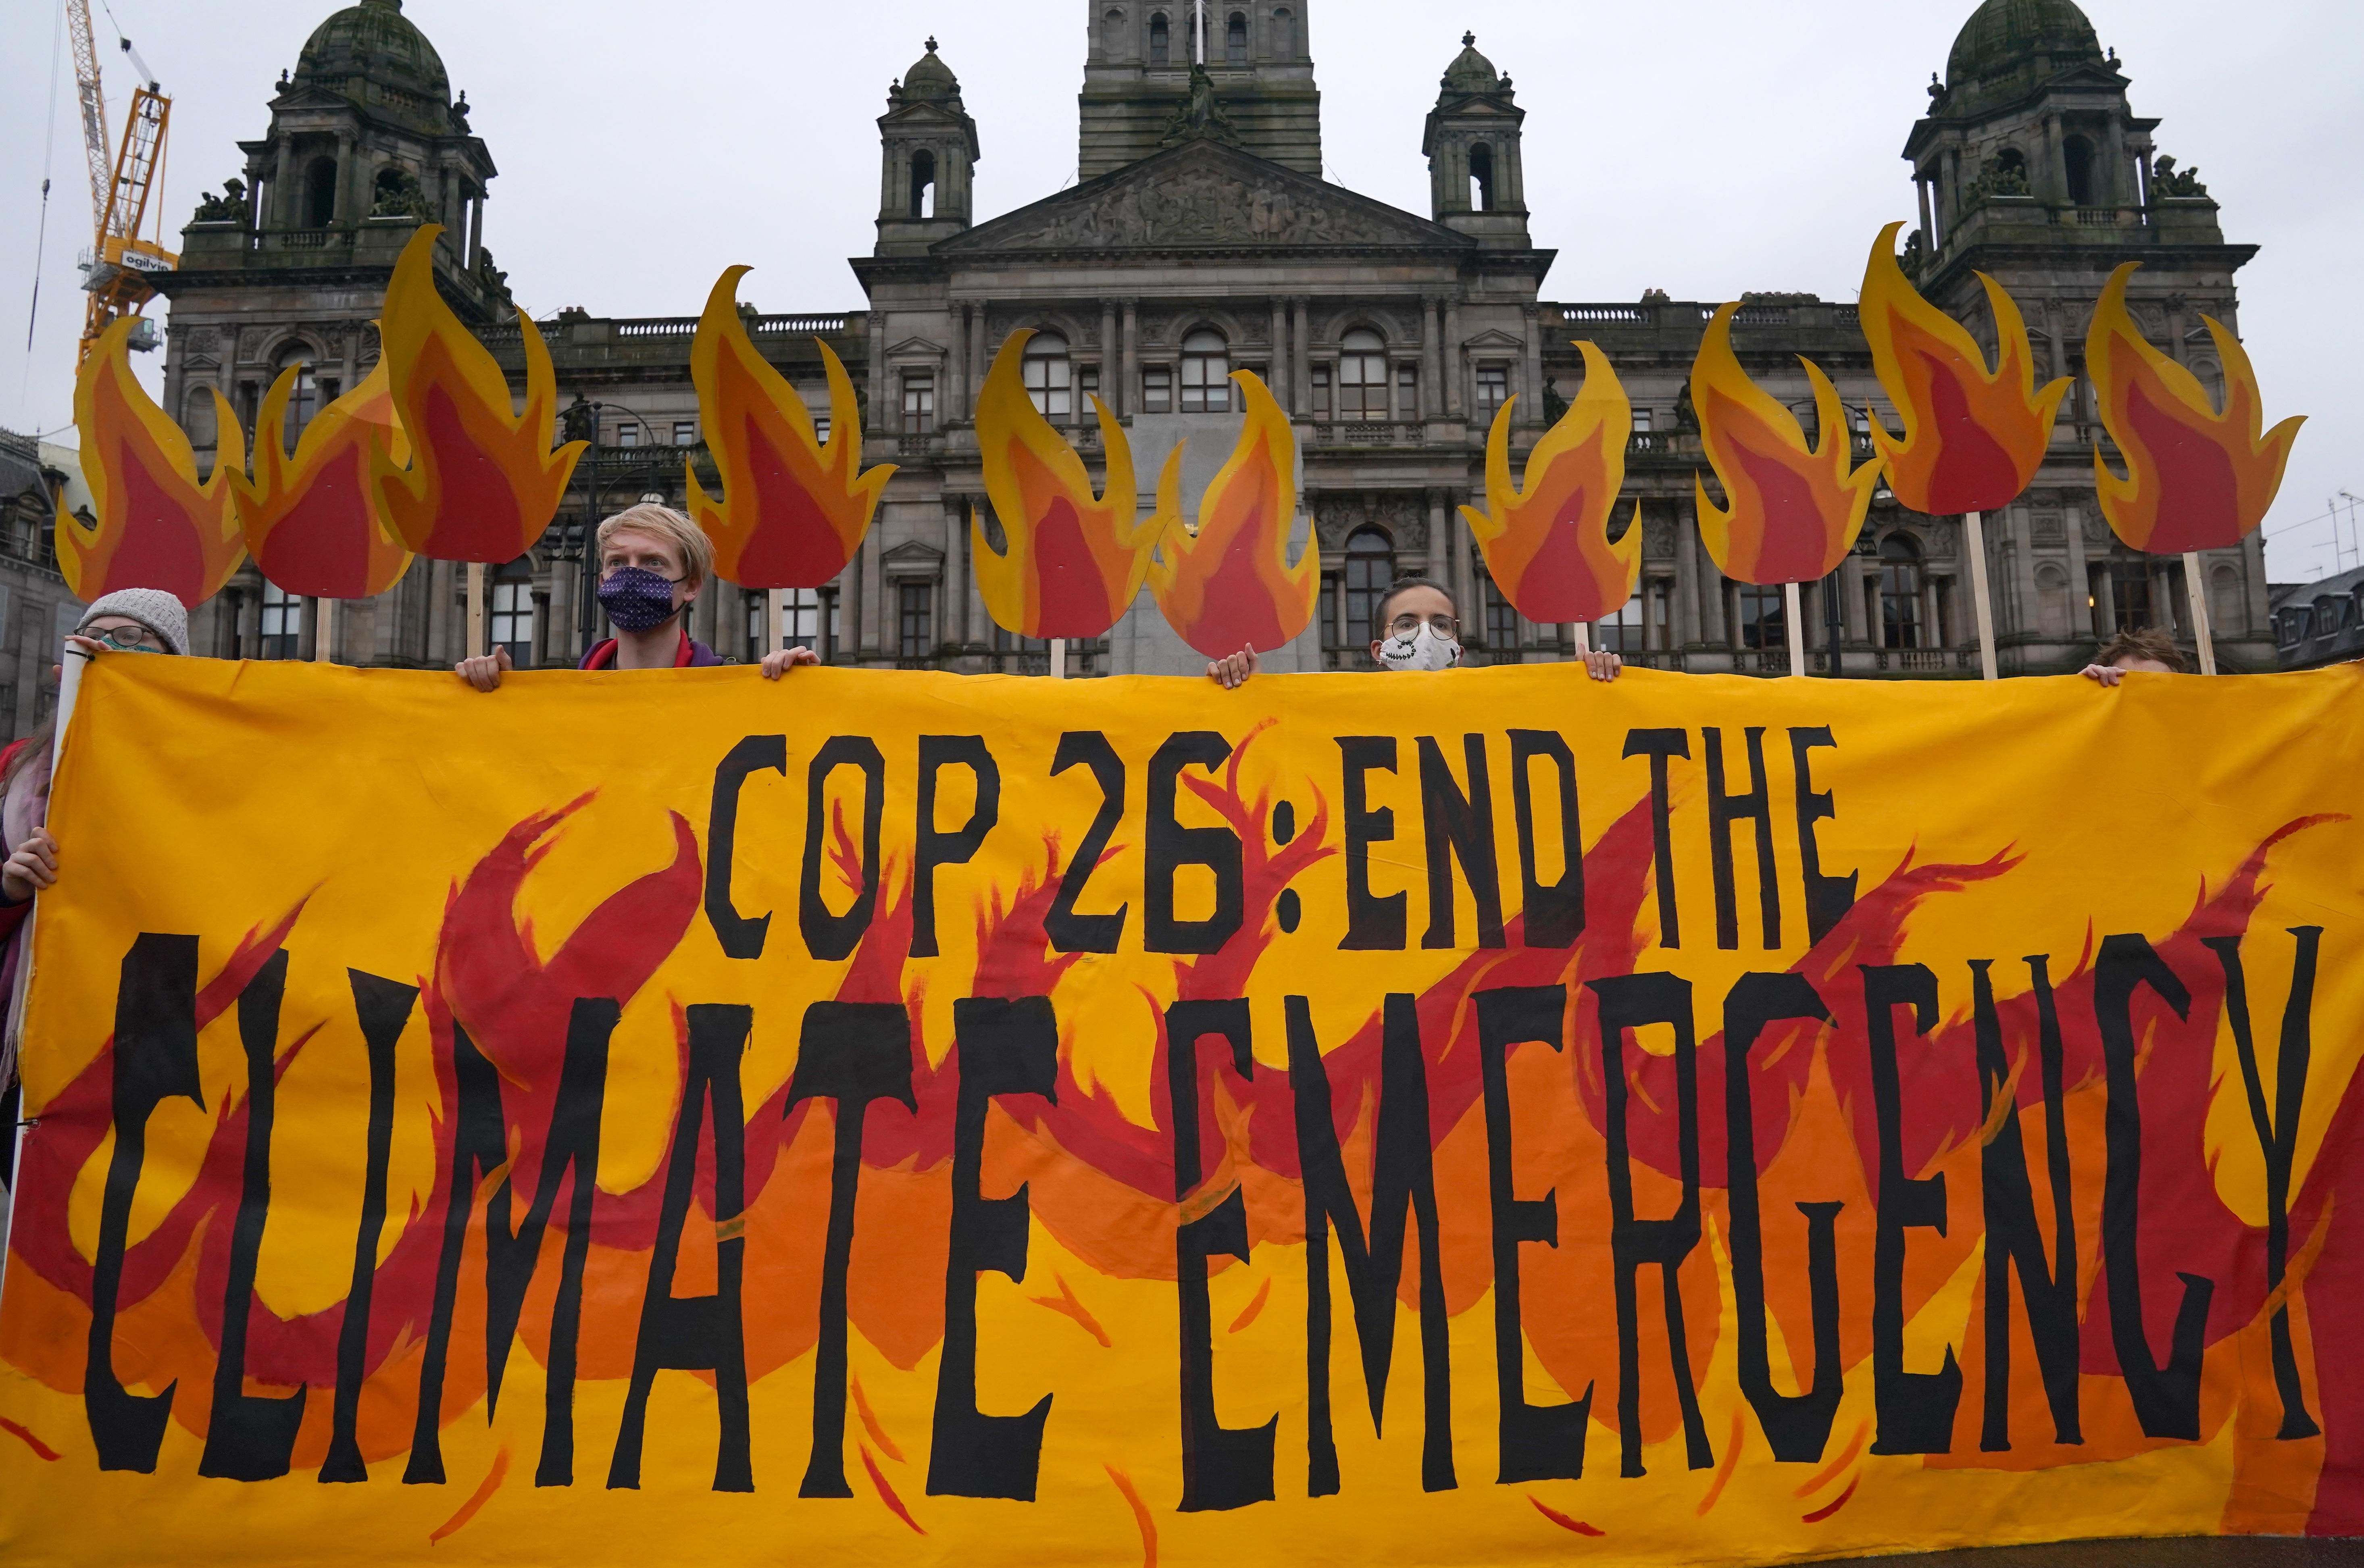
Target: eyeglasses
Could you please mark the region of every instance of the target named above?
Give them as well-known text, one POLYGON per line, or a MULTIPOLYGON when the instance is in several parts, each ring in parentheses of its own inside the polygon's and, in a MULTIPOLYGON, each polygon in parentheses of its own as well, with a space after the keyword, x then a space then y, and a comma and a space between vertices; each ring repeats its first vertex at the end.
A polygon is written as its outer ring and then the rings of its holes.
POLYGON ((1452 615, 1440 613, 1424 617, 1407 613, 1396 617, 1389 624, 1390 634, 1399 637, 1413 636, 1422 624, 1427 624, 1439 637, 1451 638, 1457 634, 1457 618, 1452 615))
POLYGON ((114 650, 129 652, 161 653, 163 650, 153 645, 154 634, 141 627, 115 627, 95 634, 96 639, 114 650))

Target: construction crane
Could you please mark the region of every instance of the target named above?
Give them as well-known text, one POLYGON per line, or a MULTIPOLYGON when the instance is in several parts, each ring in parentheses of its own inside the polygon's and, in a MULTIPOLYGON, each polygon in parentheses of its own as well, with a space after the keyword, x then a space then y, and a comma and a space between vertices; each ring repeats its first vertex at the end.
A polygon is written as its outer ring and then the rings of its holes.
MULTIPOLYGON (((162 169, 171 102, 126 36, 117 39, 142 84, 135 86, 122 140, 110 150, 101 75, 88 0, 66 0, 95 225, 95 242, 84 264, 89 300, 77 361, 86 358, 104 328, 124 315, 139 316, 155 293, 150 276, 174 269, 178 257, 162 247, 162 208, 154 212, 153 239, 140 238, 150 216, 151 196, 162 169)), ((156 341, 152 327, 144 324, 134 331, 133 348, 152 349, 156 341)))

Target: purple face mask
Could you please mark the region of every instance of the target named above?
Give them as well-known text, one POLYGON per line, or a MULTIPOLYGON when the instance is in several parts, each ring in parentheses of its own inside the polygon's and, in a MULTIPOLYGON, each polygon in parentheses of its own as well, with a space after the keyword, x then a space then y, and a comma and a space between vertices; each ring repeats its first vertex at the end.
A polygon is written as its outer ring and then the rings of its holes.
POLYGON ((622 567, 604 578, 598 584, 597 597, 612 624, 620 630, 637 633, 650 631, 661 626, 677 612, 673 595, 676 585, 655 572, 638 567, 622 567))

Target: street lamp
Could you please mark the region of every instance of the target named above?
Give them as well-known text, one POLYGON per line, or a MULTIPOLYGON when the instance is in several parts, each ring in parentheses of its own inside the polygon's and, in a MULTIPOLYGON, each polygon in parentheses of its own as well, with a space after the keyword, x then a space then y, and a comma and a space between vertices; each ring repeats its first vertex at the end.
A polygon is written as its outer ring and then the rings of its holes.
POLYGON ((578 396, 561 413, 566 439, 585 440, 588 445, 585 510, 580 539, 582 579, 576 609, 581 650, 587 651, 593 642, 597 621, 597 562, 595 539, 599 517, 599 501, 609 478, 644 477, 648 471, 645 461, 621 463, 617 475, 604 477, 601 471, 604 446, 600 439, 601 418, 608 411, 637 417, 631 409, 578 396))

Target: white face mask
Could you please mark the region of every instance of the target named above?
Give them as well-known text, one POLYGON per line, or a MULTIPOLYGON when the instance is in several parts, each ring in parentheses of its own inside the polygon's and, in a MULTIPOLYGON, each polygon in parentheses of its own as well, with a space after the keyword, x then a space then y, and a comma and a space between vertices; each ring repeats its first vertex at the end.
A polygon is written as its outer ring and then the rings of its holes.
POLYGON ((1408 634, 1388 637, 1382 641, 1378 655, 1383 668, 1390 672, 1406 671, 1435 672, 1453 668, 1459 662, 1463 650, 1457 641, 1440 635, 1425 622, 1408 634))

